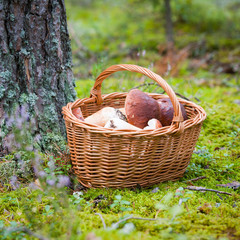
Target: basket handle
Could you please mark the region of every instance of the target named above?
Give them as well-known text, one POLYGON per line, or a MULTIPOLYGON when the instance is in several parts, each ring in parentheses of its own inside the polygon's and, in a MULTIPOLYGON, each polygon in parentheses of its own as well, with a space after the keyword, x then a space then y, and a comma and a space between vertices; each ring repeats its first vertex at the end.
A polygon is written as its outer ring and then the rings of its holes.
POLYGON ((184 124, 180 124, 184 121, 182 114, 180 105, 175 93, 166 81, 158 75, 146 68, 140 66, 129 64, 122 64, 120 65, 113 65, 108 68, 105 70, 96 78, 95 83, 92 89, 91 88, 91 93, 90 97, 96 97, 96 100, 97 104, 101 104, 103 101, 101 94, 101 86, 104 79, 105 79, 112 74, 119 71, 127 71, 141 73, 147 76, 156 82, 162 87, 169 97, 173 105, 174 111, 174 116, 172 122, 177 124, 179 128, 180 132, 182 132, 184 128, 184 124))

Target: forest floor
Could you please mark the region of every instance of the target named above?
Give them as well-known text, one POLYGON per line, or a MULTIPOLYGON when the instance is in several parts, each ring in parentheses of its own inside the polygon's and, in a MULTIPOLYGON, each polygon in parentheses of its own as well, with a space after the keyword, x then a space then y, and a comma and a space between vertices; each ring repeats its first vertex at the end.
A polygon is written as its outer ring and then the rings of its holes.
MULTIPOLYGON (((96 76, 107 67, 113 64, 128 63, 144 66, 163 76, 173 90, 204 108, 207 114, 191 160, 183 177, 176 181, 163 182, 147 188, 136 187, 129 189, 86 189, 79 184, 71 170, 68 152, 64 150, 65 142, 55 149, 58 153, 33 153, 30 148, 0 158, 0 239, 76 239, 97 240, 101 239, 132 240, 146 239, 201 240, 213 240, 240 239, 240 115, 239 40, 217 37, 219 32, 211 30, 214 22, 217 27, 222 26, 226 21, 221 11, 214 7, 210 1, 204 1, 215 11, 204 19, 202 15, 207 9, 204 4, 201 10, 201 27, 213 34, 192 32, 200 22, 197 18, 200 5, 192 9, 191 15, 185 14, 186 19, 193 25, 183 23, 177 27, 176 48, 172 57, 167 55, 165 46, 158 43, 164 41, 164 29, 157 12, 153 13, 147 1, 141 1, 148 5, 135 4, 134 12, 120 1, 106 1, 109 3, 101 7, 99 1, 83 1, 87 6, 81 9, 73 7, 66 1, 67 6, 69 30, 71 34, 74 64, 73 70, 76 81, 76 89, 78 98, 88 97, 96 76), (38 174, 44 178, 38 182, 32 172, 32 160, 41 164, 42 170, 38 174), (71 186, 63 188, 60 183, 66 180, 63 175, 71 177, 71 186), (199 187, 206 188, 205 191, 200 191, 199 187), (207 191, 212 189, 217 191, 207 191)), ((127 92, 132 88, 137 87, 143 91, 161 93, 162 89, 138 74, 122 72, 114 75, 103 82, 102 93, 127 92)), ((124 0, 124 3, 135 2, 124 0)), ((186 1, 180 1, 182 5, 186 1)), ((186 7, 182 6, 182 12, 186 7)))
MULTIPOLYGON (((190 163, 183 177, 177 181, 160 183, 149 188, 138 187, 130 189, 85 189, 75 182, 75 188, 59 189, 41 181, 41 189, 33 189, 30 180, 22 184, 20 188, 14 189, 10 183, 1 188, 0 199, 0 227, 1 239, 52 239, 151 239, 240 239, 240 233, 240 107, 239 85, 236 75, 222 74, 214 74, 210 72, 201 70, 193 75, 189 72, 179 77, 168 77, 168 81, 175 91, 202 106, 207 113, 207 119, 203 122, 202 130, 190 163), (190 186, 200 187, 217 190, 219 192, 203 191, 195 191, 184 189, 190 186), (190 180, 201 177, 198 181, 190 180), (105 224, 101 221, 100 215, 104 220, 105 224)), ((142 85, 141 90, 152 92, 161 92, 162 90, 154 85, 148 85, 149 81, 133 74, 127 75, 123 74, 118 78, 111 78, 103 82, 103 93, 127 91, 136 86, 142 85)), ((78 80, 75 85, 79 97, 87 97, 94 82, 93 80, 78 80)), ((14 154, 1 160, 2 164, 13 158, 14 154)), ((58 167, 53 170, 56 175, 63 174, 58 167)), ((47 173, 51 171, 51 166, 46 164, 44 169, 47 173)))

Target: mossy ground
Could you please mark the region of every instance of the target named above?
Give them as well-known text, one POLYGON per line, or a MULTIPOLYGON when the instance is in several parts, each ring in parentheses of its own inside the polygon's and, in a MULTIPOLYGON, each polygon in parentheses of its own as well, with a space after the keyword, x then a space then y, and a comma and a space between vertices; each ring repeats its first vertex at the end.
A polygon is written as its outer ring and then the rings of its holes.
MULTIPOLYGON (((10 226, 26 226, 33 231, 49 238, 58 239, 85 239, 91 231, 103 239, 240 239, 240 190, 215 186, 236 181, 240 182, 240 106, 234 101, 240 99, 234 77, 228 76, 228 87, 224 83, 225 75, 220 75, 214 82, 212 77, 206 77, 204 85, 199 84, 199 75, 203 73, 197 73, 194 77, 185 73, 185 77, 169 78, 168 81, 176 92, 180 93, 201 105, 206 111, 208 116, 204 122, 195 152, 183 178, 178 181, 161 183, 146 189, 94 189, 82 190, 83 195, 75 198, 69 190, 49 191, 31 190, 26 186, 14 191, 1 193, 0 212, 0 231, 2 231, 1 239, 35 239, 21 232, 10 233, 5 229, 10 226), (202 192, 181 189, 191 184, 217 190, 229 192, 232 196, 211 192, 202 192), (130 215, 145 218, 158 218, 158 221, 138 220, 131 219, 123 223, 116 229, 110 229, 112 224, 130 215), (122 230, 126 222, 134 223, 134 229, 125 231, 122 230), (187 183, 183 181, 205 175, 206 178, 195 182, 187 183), (121 199, 116 207, 110 208, 117 195, 121 195, 121 199), (94 213, 100 213, 105 220, 108 229, 104 229, 101 219, 94 213), (183 203, 179 206, 179 199, 183 199, 183 203), (97 204, 96 198, 101 198, 97 204)), ((103 83, 103 93, 118 91, 127 91, 131 88, 147 81, 134 74, 127 75, 123 74, 118 77, 107 80, 103 83)), ((93 84, 93 80, 78 80, 76 86, 78 97, 87 97, 93 84)), ((154 86, 150 86, 147 90, 151 92, 154 86)), ((155 90, 161 92, 161 89, 155 90)))
MULTIPOLYGON (((238 75, 219 74, 212 70, 213 66, 196 70, 189 70, 191 59, 187 59, 180 64, 177 77, 165 78, 174 90, 203 107, 207 113, 192 159, 183 177, 177 181, 160 183, 149 188, 120 189, 78 189, 79 195, 73 195, 73 190, 42 187, 43 191, 29 188, 31 178, 14 191, 10 185, 0 186, 0 239, 38 239, 25 233, 19 227, 25 226, 34 233, 52 239, 79 239, 98 240, 88 234, 94 232, 96 236, 107 240, 138 239, 200 239, 240 239, 240 188, 235 189, 216 186, 236 181, 240 182, 240 88, 238 75), (184 190, 183 188, 192 185, 228 192, 232 196, 211 192, 204 192, 184 190), (159 218, 157 221, 130 219, 113 229, 112 224, 130 215, 143 218, 159 218), (184 181, 205 175, 203 180, 188 183, 184 181), (103 224, 99 216, 94 213, 100 213, 106 222, 107 229, 103 229, 103 224), (125 225, 131 222, 135 225, 125 225)), ((94 80, 85 78, 97 75, 110 64, 130 63, 152 68, 160 58, 159 47, 164 42, 163 5, 155 6, 146 1, 117 0, 113 1, 80 1, 73 1, 75 5, 69 0, 66 3, 69 27, 72 38, 72 43, 74 66, 73 70, 76 78, 76 90, 79 98, 89 97, 94 80)), ((182 0, 172 2, 175 33, 176 48, 180 49, 194 42, 198 46, 192 53, 192 57, 202 58, 210 51, 216 61, 238 64, 239 48, 239 24, 239 12, 237 7, 216 8, 214 1, 199 0, 187 2, 182 0)), ((135 73, 120 72, 103 82, 102 93, 127 92, 132 88, 151 81, 135 73)), ((11 174, 6 163, 14 159, 14 154, 0 159, 0 180, 9 178, 11 174)), ((144 85, 140 90, 159 93, 163 90, 154 85, 144 85)), ((49 146, 52 140, 58 142, 62 140, 50 135, 45 140, 49 146)), ((42 156, 46 160, 50 156, 42 156)), ((12 168, 14 174, 19 174, 12 168)))

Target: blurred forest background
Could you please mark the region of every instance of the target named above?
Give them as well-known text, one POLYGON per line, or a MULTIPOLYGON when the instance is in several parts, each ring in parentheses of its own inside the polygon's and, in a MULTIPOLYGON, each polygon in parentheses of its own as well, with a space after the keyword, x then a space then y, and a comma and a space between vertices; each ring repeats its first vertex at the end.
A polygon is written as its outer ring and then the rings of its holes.
POLYGON ((138 64, 151 69, 166 78, 170 76, 185 76, 194 74, 200 84, 209 84, 214 85, 227 84, 226 77, 222 82, 216 79, 218 74, 235 74, 239 72, 240 66, 240 0, 234 0, 113 0, 103 0, 99 1, 89 0, 65 0, 67 12, 69 33, 71 37, 74 68, 74 75, 76 79, 83 79, 95 77, 100 71, 113 64, 126 63, 138 64), (206 76, 211 76, 212 81, 204 81, 206 76), (169 2, 171 8, 168 10, 169 2))

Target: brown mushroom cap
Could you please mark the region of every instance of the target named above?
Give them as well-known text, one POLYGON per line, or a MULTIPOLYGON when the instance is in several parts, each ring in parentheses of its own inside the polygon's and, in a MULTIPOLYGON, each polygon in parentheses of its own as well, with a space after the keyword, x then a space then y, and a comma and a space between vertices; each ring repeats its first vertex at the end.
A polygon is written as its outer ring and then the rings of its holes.
MULTIPOLYGON (((168 98, 161 98, 163 99, 158 99, 157 101, 159 105, 161 114, 159 119, 163 126, 167 126, 171 125, 174 114, 174 111, 172 103, 170 99, 168 98)), ((188 119, 187 114, 183 105, 180 102, 180 105, 182 113, 184 120, 184 121, 188 119)))
POLYGON ((144 93, 137 89, 132 89, 128 94, 125 101, 125 108, 128 122, 133 125, 137 127, 142 128, 146 127, 148 125, 148 121, 153 118, 159 119, 160 115, 160 111, 158 102, 144 93))

